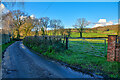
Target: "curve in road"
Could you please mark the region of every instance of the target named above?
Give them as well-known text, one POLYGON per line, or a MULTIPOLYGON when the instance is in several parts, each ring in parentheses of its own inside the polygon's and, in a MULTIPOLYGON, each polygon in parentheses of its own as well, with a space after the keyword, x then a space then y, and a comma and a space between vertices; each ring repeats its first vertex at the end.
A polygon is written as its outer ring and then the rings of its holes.
POLYGON ((2 64, 2 75, 3 73, 2 77, 5 78, 94 78, 89 75, 74 71, 69 68, 68 68, 57 63, 52 61, 48 60, 41 56, 38 56, 38 55, 31 52, 28 48, 24 46, 22 42, 18 41, 16 42, 7 48, 5 52, 2 64))

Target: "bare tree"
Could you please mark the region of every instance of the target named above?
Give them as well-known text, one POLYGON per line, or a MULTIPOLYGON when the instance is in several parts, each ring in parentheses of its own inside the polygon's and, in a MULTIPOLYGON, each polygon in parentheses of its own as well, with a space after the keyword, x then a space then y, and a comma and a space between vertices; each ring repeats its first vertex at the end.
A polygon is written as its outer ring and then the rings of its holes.
POLYGON ((54 35, 56 35, 58 29, 60 28, 61 24, 61 20, 56 20, 54 19, 50 21, 50 27, 53 28, 54 28, 53 36, 54 35))
POLYGON ((13 18, 11 12, 3 14, 2 15, 2 20, 3 24, 2 22, 3 26, 2 28, 7 30, 9 31, 5 31, 9 33, 10 29, 10 25, 12 24, 13 20, 12 21, 13 18))
MULTIPOLYGON (((21 0, 22 2, 18 3, 17 0, 11 0, 9 1, 9 0, 0 0, 0 10, 1 10, 1 12, 0 15, 4 16, 4 17, 2 17, 0 16, 1 17, 0 19, 0 26, 1 24, 4 24, 2 25, 2 30, 4 28, 4 31, 9 33, 8 34, 12 36, 13 39, 14 28, 13 28, 13 25, 12 22, 13 22, 13 17, 11 16, 11 11, 10 10, 13 10, 14 7, 15 7, 15 5, 19 6, 19 7, 24 7, 24 2, 23 2, 24 0, 21 0), (13 1, 12 3, 11 1, 13 1), (3 4, 2 2, 4 2, 3 4), (5 14, 6 16, 4 16, 5 14), (3 21, 1 22, 1 20, 3 21), (9 10, 9 9, 11 9, 9 10), (4 18, 2 19, 2 18, 4 18), (5 29, 7 29, 5 30, 5 29), (2 9, 2 10, 1 9, 2 9), (7 31, 6 31, 7 30, 7 31)), ((20 1, 20 0, 19 0, 20 1)))
POLYGON ((33 21, 33 25, 35 33, 35 36, 38 36, 40 34, 38 33, 40 29, 41 28, 39 19, 35 18, 33 21))
POLYGON ((45 35, 45 31, 44 27, 41 27, 42 35, 45 35))
POLYGON ((42 32, 47 35, 47 31, 48 26, 49 22, 50 19, 47 17, 44 17, 40 18, 40 24, 42 28, 41 29, 42 32), (46 33, 44 33, 45 31, 46 33), (43 30, 43 28, 44 28, 44 29, 43 30))
MULTIPOLYGON (((6 39, 10 39, 7 41, 11 41, 10 40, 11 35, 13 39, 12 31, 13 33, 13 27, 12 29, 13 25, 12 27, 13 20, 12 13, 11 12, 7 12, 9 13, 2 14, 2 34, 4 34, 8 35, 8 38, 6 39)), ((4 39, 4 36, 3 37, 4 39)))
POLYGON ((61 26, 59 30, 60 30, 60 34, 63 36, 65 31, 64 26, 61 26))
POLYGON ((79 18, 78 20, 77 18, 77 22, 74 26, 80 34, 80 37, 82 37, 82 34, 85 27, 90 24, 85 18, 79 18))

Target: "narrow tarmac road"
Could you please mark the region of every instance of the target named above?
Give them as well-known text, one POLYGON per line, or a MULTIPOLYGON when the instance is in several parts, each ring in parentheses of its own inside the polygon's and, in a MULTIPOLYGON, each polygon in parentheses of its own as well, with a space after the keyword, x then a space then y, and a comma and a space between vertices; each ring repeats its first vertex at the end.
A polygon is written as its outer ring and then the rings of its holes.
POLYGON ((4 54, 4 57, 2 61, 2 77, 5 78, 93 78, 89 75, 85 74, 77 72, 76 72, 57 63, 52 61, 48 60, 41 56, 39 56, 33 53, 19 41, 16 42, 7 48, 4 54))

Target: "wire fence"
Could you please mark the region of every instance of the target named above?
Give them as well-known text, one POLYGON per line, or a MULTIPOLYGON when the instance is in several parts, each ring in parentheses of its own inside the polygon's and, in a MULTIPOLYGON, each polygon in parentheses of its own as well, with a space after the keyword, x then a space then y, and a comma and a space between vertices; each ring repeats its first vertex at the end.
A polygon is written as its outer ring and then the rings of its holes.
POLYGON ((103 38, 68 38, 65 43, 66 43, 66 48, 73 50, 73 51, 78 53, 92 55, 99 56, 103 57, 107 55, 107 39, 103 38))

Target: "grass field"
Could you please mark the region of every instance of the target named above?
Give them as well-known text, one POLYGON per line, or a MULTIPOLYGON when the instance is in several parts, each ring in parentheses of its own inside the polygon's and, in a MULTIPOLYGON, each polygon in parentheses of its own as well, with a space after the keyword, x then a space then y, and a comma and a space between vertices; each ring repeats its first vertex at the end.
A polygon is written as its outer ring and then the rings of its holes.
POLYGON ((106 56, 107 55, 106 51, 107 52, 106 48, 107 50, 107 45, 106 45, 103 43, 97 43, 93 42, 92 44, 92 41, 88 42, 89 41, 69 41, 69 49, 70 49, 76 52, 77 51, 81 53, 82 54, 86 54, 100 56, 106 56))
MULTIPOLYGON (((95 32, 83 32, 83 35, 81 36, 86 37, 108 37, 108 35, 117 35, 117 32, 113 31, 97 31, 97 33, 95 32)), ((80 37, 80 34, 77 32, 72 31, 71 33, 71 37, 80 37)), ((51 31, 47 34, 51 35, 53 33, 51 31)), ((58 35, 58 34, 57 33, 57 35, 58 35)), ((59 35, 60 35, 60 34, 59 33, 59 35)))
MULTIPOLYGON (((104 32, 100 33, 83 33, 83 37, 108 37, 108 35, 115 35, 117 33, 107 32, 104 32)), ((81 37, 78 35, 81 35, 77 32, 72 32, 71 35, 71 37, 81 37)))

